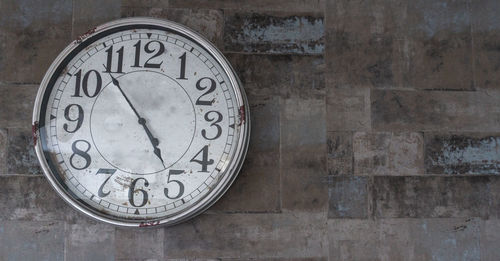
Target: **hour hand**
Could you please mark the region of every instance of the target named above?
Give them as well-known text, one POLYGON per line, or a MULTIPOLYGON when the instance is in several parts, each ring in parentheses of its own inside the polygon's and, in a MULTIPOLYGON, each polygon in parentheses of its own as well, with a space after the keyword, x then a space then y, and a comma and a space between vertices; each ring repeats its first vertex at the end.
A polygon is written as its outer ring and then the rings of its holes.
POLYGON ((165 165, 161 155, 161 151, 159 147, 158 149, 159 141, 159 140, 153 136, 146 124, 146 119, 145 119, 141 117, 140 116, 138 121, 140 125, 142 125, 152 145, 154 149, 154 154, 159 158, 162 163, 162 164, 165 168, 165 165))
POLYGON ((161 152, 160 148, 156 147, 155 146, 154 151, 155 155, 159 158, 164 168, 166 168, 163 160, 161 156, 161 152))

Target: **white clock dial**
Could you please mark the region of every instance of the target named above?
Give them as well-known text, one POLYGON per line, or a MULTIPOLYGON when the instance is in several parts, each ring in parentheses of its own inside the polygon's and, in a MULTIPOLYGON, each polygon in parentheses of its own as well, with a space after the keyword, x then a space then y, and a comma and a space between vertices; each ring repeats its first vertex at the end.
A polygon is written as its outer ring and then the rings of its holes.
POLYGON ((102 26, 82 41, 74 42, 56 59, 43 81, 35 107, 34 122, 40 129, 37 153, 46 175, 59 193, 76 208, 95 218, 119 225, 134 226, 176 223, 199 213, 220 197, 234 179, 241 166, 247 146, 249 129, 248 110, 243 90, 229 64, 213 46, 188 29, 170 22, 143 18, 119 20, 102 26))

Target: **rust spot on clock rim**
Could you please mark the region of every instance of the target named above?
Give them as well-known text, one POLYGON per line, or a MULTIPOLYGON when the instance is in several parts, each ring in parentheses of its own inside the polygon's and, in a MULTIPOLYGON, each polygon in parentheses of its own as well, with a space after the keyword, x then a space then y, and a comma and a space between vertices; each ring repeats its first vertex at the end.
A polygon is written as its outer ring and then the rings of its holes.
POLYGON ((240 126, 245 123, 245 109, 243 105, 241 107, 240 105, 239 112, 240 121, 238 126, 240 126))
POLYGON ((83 34, 77 37, 77 39, 75 41, 76 45, 77 44, 81 43, 84 39, 88 37, 94 33, 95 33, 96 29, 96 27, 94 27, 83 34))
POLYGON ((151 221, 149 222, 141 222, 139 225, 139 227, 148 227, 160 225, 160 221, 151 221))
POLYGON ((33 145, 36 146, 38 138, 39 122, 37 121, 35 121, 32 126, 32 131, 33 145))

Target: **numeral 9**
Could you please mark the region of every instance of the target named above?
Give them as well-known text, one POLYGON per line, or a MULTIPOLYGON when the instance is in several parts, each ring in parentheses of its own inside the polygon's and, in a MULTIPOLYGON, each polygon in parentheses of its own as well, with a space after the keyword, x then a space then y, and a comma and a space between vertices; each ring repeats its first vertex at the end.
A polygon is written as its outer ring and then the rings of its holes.
POLYGON ((84 119, 84 115, 83 110, 81 106, 77 104, 71 104, 67 106, 64 111, 64 115, 65 119, 71 122, 77 122, 74 130, 70 131, 68 127, 68 125, 66 122, 63 126, 64 130, 68 132, 69 133, 73 133, 77 131, 81 126, 84 119), (78 111, 78 117, 74 119, 73 120, 70 116, 72 106, 73 107, 75 107, 75 105, 78 111))

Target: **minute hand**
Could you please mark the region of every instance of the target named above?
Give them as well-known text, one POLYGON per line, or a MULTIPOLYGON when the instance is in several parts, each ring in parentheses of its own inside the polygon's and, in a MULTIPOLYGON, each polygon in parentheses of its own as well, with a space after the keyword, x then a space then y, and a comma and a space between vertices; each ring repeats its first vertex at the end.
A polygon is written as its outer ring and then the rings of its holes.
POLYGON ((162 164, 165 168, 164 162, 161 156, 161 151, 159 147, 158 149, 159 141, 159 140, 153 136, 146 124, 146 120, 139 115, 139 114, 128 98, 124 92, 121 88, 119 83, 117 79, 113 77, 110 72, 110 74, 109 74, 112 79, 113 84, 118 87, 119 90, 124 97, 125 99, 136 115, 138 119, 138 123, 143 126, 144 129, 154 149, 154 154, 159 158, 162 163, 162 164))

